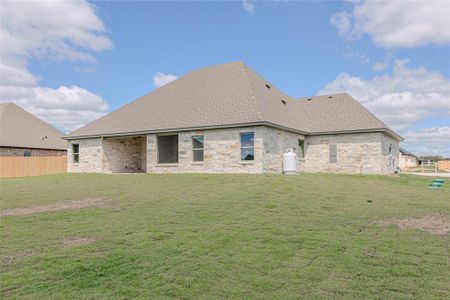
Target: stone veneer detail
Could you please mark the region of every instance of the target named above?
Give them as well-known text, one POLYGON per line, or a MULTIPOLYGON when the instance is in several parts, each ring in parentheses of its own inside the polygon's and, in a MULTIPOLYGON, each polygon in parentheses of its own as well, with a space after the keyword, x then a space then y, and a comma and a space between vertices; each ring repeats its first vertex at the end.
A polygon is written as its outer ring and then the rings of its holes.
POLYGON ((157 134, 151 134, 147 136, 147 173, 154 173, 180 172, 187 173, 193 172, 210 173, 263 173, 263 166, 262 159, 263 151, 263 136, 264 132, 263 127, 245 127, 247 128, 224 129, 216 129, 201 131, 178 132, 179 150, 178 164, 158 164, 157 159, 157 134), (245 132, 254 132, 254 147, 255 161, 241 161, 240 156, 240 134, 245 132), (204 135, 204 162, 194 162, 192 150, 192 136, 197 135, 204 135))
POLYGON ((90 139, 69 140, 68 157, 68 172, 102 172, 102 138, 94 138, 90 139), (79 144, 79 163, 73 162, 72 144, 79 144))
POLYGON ((264 172, 277 173, 281 173, 283 165, 283 155, 288 149, 292 149, 297 154, 298 160, 298 169, 300 172, 303 168, 304 159, 300 158, 300 153, 299 140, 305 140, 305 136, 295 133, 269 127, 262 127, 264 140, 263 169, 264 172))
POLYGON ((306 157, 304 169, 307 172, 325 172, 348 173, 379 174, 384 174, 393 173, 398 162, 398 149, 399 142, 389 137, 382 133, 355 133, 353 134, 344 134, 328 135, 308 136, 306 140, 307 144, 306 157), (329 163, 329 144, 336 144, 337 148, 337 163, 329 163), (392 154, 384 154, 383 147, 388 142, 392 144, 392 154), (397 163, 393 165, 388 165, 388 161, 396 160, 397 163))
POLYGON ((287 149, 293 149, 299 154, 298 139, 305 139, 305 159, 299 159, 299 171, 316 172, 387 174, 395 171, 398 165, 398 154, 399 142, 382 133, 361 133, 309 136, 263 126, 227 129, 213 129, 201 131, 194 131, 178 132, 179 150, 178 164, 157 164, 157 134, 149 134, 145 137, 104 138, 72 140, 69 144, 80 143, 80 160, 78 164, 73 163, 71 145, 68 152, 69 157, 68 162, 70 172, 135 172, 162 173, 177 172, 188 173, 192 172, 205 173, 251 173, 282 172, 282 157, 287 149), (240 161, 240 133, 254 132, 255 136, 254 146, 255 150, 255 161, 240 161), (193 162, 192 143, 193 135, 204 135, 204 162, 193 162), (337 144, 337 163, 329 163, 329 144, 337 144), (391 153, 388 152, 391 145, 391 153))
POLYGON ((382 136, 382 167, 383 173, 389 174, 390 173, 394 173, 398 169, 400 160, 399 153, 399 142, 396 140, 384 134, 382 136), (392 150, 389 152, 389 148, 392 150))
POLYGON ((145 172, 146 169, 142 159, 145 157, 145 152, 146 136, 140 136, 136 137, 106 138, 103 139, 102 169, 105 173, 128 173, 145 172))

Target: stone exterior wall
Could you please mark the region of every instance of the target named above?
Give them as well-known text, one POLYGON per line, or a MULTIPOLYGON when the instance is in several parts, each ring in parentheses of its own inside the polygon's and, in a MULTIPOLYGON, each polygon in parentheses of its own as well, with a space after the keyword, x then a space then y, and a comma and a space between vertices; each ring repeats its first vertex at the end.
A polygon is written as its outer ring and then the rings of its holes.
POLYGON ((102 138, 95 138, 91 139, 69 140, 68 157, 68 172, 102 172, 102 138), (79 144, 79 162, 76 164, 73 160, 72 144, 79 144))
POLYGON ((399 167, 402 168, 413 168, 417 166, 417 159, 415 156, 399 153, 399 167))
POLYGON ((387 167, 387 156, 383 154, 383 146, 388 140, 392 145, 392 149, 398 151, 398 142, 382 133, 355 133, 353 134, 323 135, 317 136, 309 136, 306 138, 307 144, 305 165, 304 170, 308 172, 324 172, 347 173, 380 174, 386 174, 393 173, 396 169, 387 167), (336 144, 337 150, 337 162, 334 163, 330 162, 330 144, 336 144))
POLYGON ((18 157, 23 157, 25 151, 30 151, 31 153, 31 157, 45 157, 62 156, 66 156, 68 151, 64 150, 56 150, 46 149, 26 148, 4 147, 0 147, 0 156, 3 157, 9 157, 13 156, 15 157, 20 156, 18 157))
POLYGON ((147 173, 154 173, 179 172, 188 173, 192 172, 211 173, 263 173, 263 136, 265 131, 263 127, 245 127, 247 128, 223 129, 218 129, 199 131, 179 132, 178 136, 179 152, 177 164, 158 164, 157 141, 157 134, 151 134, 147 136, 147 173), (242 161, 240 156, 241 152, 240 146, 240 133, 254 132, 254 153, 255 159, 252 161, 242 161), (192 137, 196 135, 204 135, 204 162, 193 162, 192 137))
POLYGON ((128 173, 145 172, 146 169, 142 162, 143 156, 145 156, 145 151, 143 155, 143 145, 145 146, 146 137, 137 136, 137 137, 103 138, 102 171, 108 173, 128 173))
POLYGON ((189 173, 193 172, 204 173, 255 173, 272 172, 281 173, 283 154, 288 149, 292 149, 299 154, 299 140, 305 139, 305 159, 299 159, 299 171, 314 172, 356 173, 373 174, 390 174, 396 170, 399 160, 398 154, 399 142, 382 133, 361 133, 313 136, 307 136, 263 126, 227 129, 215 129, 199 131, 178 132, 178 163, 168 164, 158 164, 157 134, 151 134, 141 137, 83 139, 70 141, 70 144, 79 143, 80 153, 79 163, 74 163, 71 145, 68 151, 68 172, 134 172, 165 173, 172 172, 189 173), (255 159, 251 161, 241 161, 240 134, 247 132, 254 132, 254 153, 255 159), (193 162, 193 146, 192 137, 198 135, 204 135, 204 162, 193 162), (337 162, 330 162, 330 144, 335 144, 337 149, 337 162))
POLYGON ((399 165, 399 142, 396 140, 382 133, 382 173, 388 174, 393 173, 398 169, 399 165))
POLYGON ((147 136, 143 136, 142 139, 140 152, 141 156, 140 161, 141 162, 141 166, 140 167, 143 172, 146 172, 147 170, 147 136))
POLYGON ((300 171, 303 169, 304 159, 301 158, 300 153, 299 140, 305 140, 305 136, 295 133, 269 127, 262 127, 264 144, 263 163, 263 172, 282 173, 283 163, 283 155, 288 149, 292 149, 297 154, 298 160, 298 170, 300 171))

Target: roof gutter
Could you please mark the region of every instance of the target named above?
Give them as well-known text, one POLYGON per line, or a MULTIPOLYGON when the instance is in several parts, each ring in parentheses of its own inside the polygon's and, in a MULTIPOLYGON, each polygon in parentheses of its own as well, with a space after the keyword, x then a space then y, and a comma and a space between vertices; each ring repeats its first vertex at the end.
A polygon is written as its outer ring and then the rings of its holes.
POLYGON ((48 148, 28 146, 20 146, 4 145, 0 145, 0 148, 14 148, 18 149, 41 150, 58 151, 67 151, 67 148, 48 148))
POLYGON ((244 127, 261 126, 266 126, 283 130, 307 136, 342 134, 358 133, 379 132, 383 132, 400 141, 404 140, 402 137, 391 130, 385 128, 371 129, 346 130, 340 131, 315 132, 311 133, 279 125, 269 122, 253 122, 236 124, 232 124, 208 126, 186 127, 182 128, 160 129, 141 131, 114 133, 110 133, 90 135, 68 136, 64 136, 63 139, 67 140, 95 138, 112 137, 117 137, 136 136, 150 134, 159 134, 175 132, 180 132, 204 130, 221 129, 244 127))
POLYGON ((168 133, 175 132, 181 132, 202 130, 221 129, 257 126, 267 126, 276 128, 305 135, 309 134, 306 132, 290 128, 278 125, 268 122, 250 122, 248 123, 230 124, 222 125, 206 126, 186 127, 182 128, 160 129, 140 131, 127 132, 115 133, 93 134, 93 135, 64 136, 63 139, 68 140, 93 138, 110 137, 135 136, 150 134, 168 133))
POLYGON ((323 135, 343 134, 358 133, 382 132, 398 140, 399 141, 404 141, 404 138, 393 131, 389 129, 385 128, 377 128, 373 129, 365 129, 349 130, 335 131, 319 132, 309 133, 310 136, 323 135))

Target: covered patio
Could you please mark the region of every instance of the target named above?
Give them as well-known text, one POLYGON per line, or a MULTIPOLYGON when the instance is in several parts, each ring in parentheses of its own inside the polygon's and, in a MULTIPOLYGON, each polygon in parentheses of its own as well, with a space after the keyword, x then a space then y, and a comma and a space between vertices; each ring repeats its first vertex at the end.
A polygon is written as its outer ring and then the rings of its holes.
POLYGON ((147 141, 146 136, 133 136, 131 137, 118 137, 104 138, 102 143, 103 153, 102 165, 103 171, 111 173, 146 173, 146 157, 147 141))

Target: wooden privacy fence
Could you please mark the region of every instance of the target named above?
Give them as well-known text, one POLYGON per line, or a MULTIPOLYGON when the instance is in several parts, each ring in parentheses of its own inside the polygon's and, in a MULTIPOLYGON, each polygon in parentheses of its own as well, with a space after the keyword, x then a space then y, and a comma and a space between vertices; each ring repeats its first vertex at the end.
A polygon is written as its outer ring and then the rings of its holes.
POLYGON ((438 169, 441 170, 450 170, 450 160, 441 160, 443 161, 438 161, 438 169))
POLYGON ((67 172, 67 156, 61 156, 59 157, 0 157, 0 178, 22 177, 43 175, 55 173, 60 173, 67 172))

